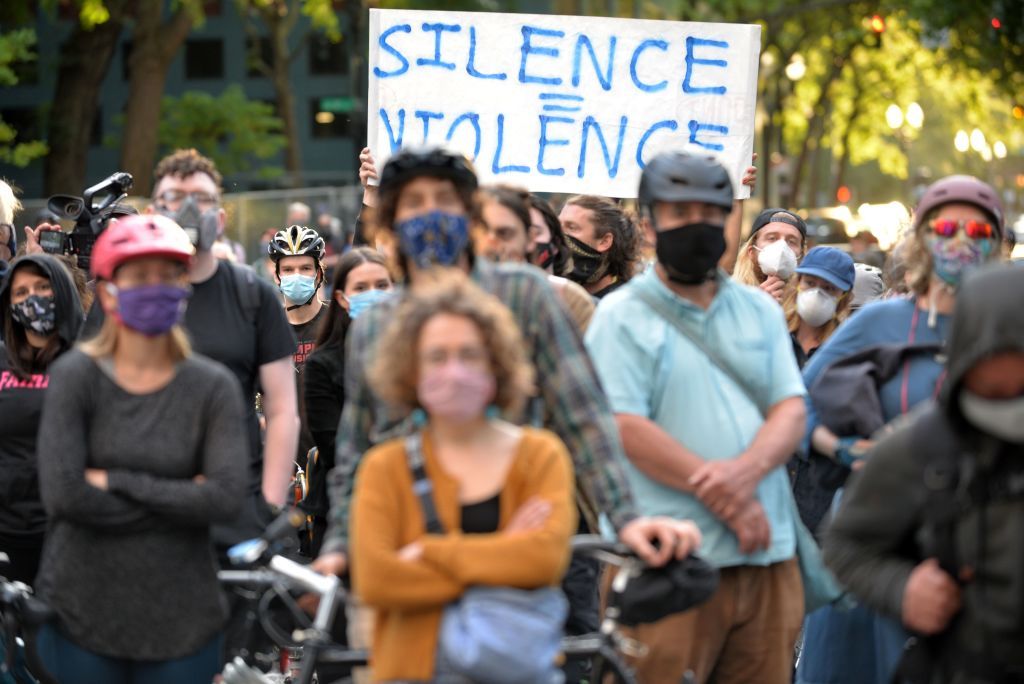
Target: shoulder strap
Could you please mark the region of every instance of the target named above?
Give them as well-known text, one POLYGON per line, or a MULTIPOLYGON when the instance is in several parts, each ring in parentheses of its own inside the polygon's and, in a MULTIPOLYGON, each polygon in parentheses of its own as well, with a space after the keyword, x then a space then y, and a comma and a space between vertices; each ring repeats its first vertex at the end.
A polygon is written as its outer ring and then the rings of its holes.
POLYGON ((761 399, 758 392, 708 346, 691 332, 665 304, 657 299, 653 294, 641 288, 635 288, 634 291, 647 306, 673 326, 713 363, 717 367, 742 391, 746 394, 757 407, 762 415, 767 415, 767 407, 761 399))
POLYGON ((249 324, 256 325, 257 317, 260 306, 258 284, 256 280, 256 274, 251 268, 234 264, 227 262, 232 272, 237 296, 246 320, 249 324))
POLYGON ((422 446, 422 432, 417 432, 405 438, 405 448, 407 460, 413 479, 413 489, 420 503, 424 518, 426 531, 431 534, 444 534, 444 529, 438 516, 433 496, 433 485, 426 472, 422 446))

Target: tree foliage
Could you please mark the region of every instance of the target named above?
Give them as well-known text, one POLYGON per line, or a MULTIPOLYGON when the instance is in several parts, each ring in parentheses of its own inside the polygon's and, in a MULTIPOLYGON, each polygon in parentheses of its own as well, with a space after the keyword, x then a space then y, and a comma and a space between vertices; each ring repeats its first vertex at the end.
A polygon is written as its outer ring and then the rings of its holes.
MULTIPOLYGON (((18 78, 14 66, 18 64, 33 61, 36 57, 34 50, 36 35, 34 30, 25 28, 0 34, 0 86, 12 86, 17 84, 18 78)), ((0 119, 0 161, 22 167, 26 166, 33 160, 46 154, 47 147, 44 141, 24 141, 16 142, 18 134, 15 129, 0 119)))
POLYGON ((177 148, 194 147, 214 160, 219 170, 226 176, 256 169, 259 177, 268 178, 280 175, 282 171, 279 167, 266 166, 262 162, 275 156, 285 145, 281 120, 275 116, 271 105, 247 98, 238 84, 229 87, 217 97, 200 91, 185 92, 181 97, 163 97, 158 138, 162 151, 169 152, 177 148))

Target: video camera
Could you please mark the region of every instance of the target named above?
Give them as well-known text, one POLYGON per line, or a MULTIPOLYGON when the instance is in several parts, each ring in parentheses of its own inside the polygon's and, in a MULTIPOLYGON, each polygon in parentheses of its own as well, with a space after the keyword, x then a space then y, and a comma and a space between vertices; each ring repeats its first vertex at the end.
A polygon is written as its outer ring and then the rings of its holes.
POLYGON ((88 273, 94 243, 112 217, 136 213, 130 206, 118 204, 133 186, 133 177, 128 172, 116 172, 97 184, 85 190, 81 198, 68 195, 54 195, 48 199, 48 209, 61 218, 76 221, 70 233, 59 231, 44 231, 39 234, 40 245, 47 253, 75 255, 79 266, 88 273))

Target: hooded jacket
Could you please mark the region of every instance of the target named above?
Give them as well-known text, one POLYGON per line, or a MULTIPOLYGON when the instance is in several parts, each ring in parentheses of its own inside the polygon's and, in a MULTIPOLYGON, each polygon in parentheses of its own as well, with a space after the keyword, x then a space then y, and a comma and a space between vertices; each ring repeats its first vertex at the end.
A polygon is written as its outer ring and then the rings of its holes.
POLYGON ((866 604, 899 620, 905 586, 914 566, 933 556, 954 576, 968 570, 973 579, 961 585, 962 608, 941 637, 942 671, 935 681, 953 681, 952 673, 971 677, 970 681, 997 682, 1009 671, 1024 678, 1024 519, 1024 445, 1008 443, 975 428, 963 416, 958 402, 966 374, 983 360, 1001 352, 1024 352, 1024 307, 1020 307, 1020 295, 1024 290, 1024 268, 1005 265, 986 269, 967 279, 959 292, 948 351, 947 377, 937 401, 924 407, 878 444, 862 470, 853 476, 838 512, 825 537, 825 560, 841 582, 866 604), (935 524, 944 515, 949 522, 935 524))
MULTIPOLYGON (((17 535, 41 534, 47 521, 39 497, 36 457, 36 441, 39 430, 42 402, 48 383, 48 372, 43 370, 27 378, 17 378, 12 369, 8 350, 0 338, 0 413, 0 483, 0 534, 17 535)), ((34 263, 49 278, 55 299, 57 332, 66 351, 74 344, 84 318, 78 293, 71 276, 61 262, 48 254, 25 255, 12 262, 10 270, 0 285, 0 312, 10 311, 11 287, 14 272, 26 263, 34 263)))

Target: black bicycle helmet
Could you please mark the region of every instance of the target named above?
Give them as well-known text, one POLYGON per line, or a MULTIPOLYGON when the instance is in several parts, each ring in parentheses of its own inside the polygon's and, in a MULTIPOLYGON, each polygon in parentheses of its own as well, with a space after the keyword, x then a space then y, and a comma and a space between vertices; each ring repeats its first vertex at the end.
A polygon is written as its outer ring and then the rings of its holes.
POLYGON ((449 179, 460 189, 476 190, 478 182, 475 172, 471 163, 464 155, 438 147, 428 148, 405 148, 389 158, 382 171, 379 183, 379 190, 383 192, 402 185, 412 179, 424 175, 449 179))
POLYGON ((274 262, 278 262, 281 258, 291 256, 312 256, 316 261, 318 265, 325 255, 325 242, 316 231, 307 227, 297 225, 293 225, 288 228, 277 232, 272 239, 268 247, 268 255, 274 262))
POLYGON ((649 161, 643 171, 639 187, 638 200, 641 207, 651 208, 655 202, 702 202, 731 211, 733 200, 733 186, 728 172, 717 159, 709 156, 698 156, 685 152, 673 151, 659 154, 649 161))

